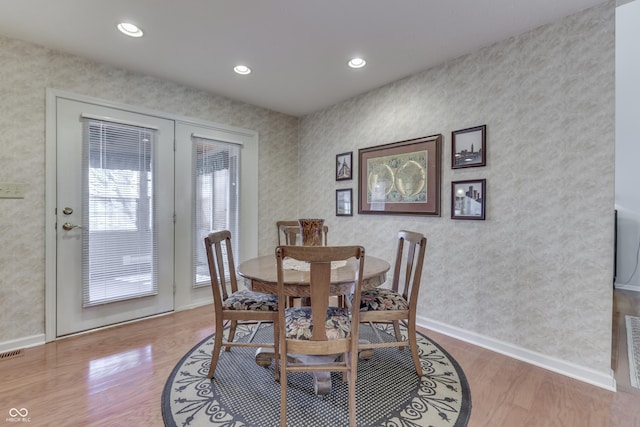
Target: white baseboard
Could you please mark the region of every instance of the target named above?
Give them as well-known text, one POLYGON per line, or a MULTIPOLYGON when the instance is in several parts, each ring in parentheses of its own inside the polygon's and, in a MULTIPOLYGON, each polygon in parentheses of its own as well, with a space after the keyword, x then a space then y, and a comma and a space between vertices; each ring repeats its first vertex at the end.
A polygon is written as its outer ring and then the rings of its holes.
POLYGON ((201 307, 206 305, 210 305, 213 304, 213 298, 207 298, 209 299, 199 300, 186 305, 178 306, 180 307, 175 307, 175 312, 188 310, 201 307))
POLYGON ((614 285, 615 289, 624 290, 626 290, 640 292, 640 287, 639 285, 635 285, 619 284, 617 283, 614 285))
POLYGON ((534 365, 610 391, 616 391, 616 384, 613 371, 608 374, 603 373, 536 352, 498 340, 445 324, 423 317, 418 317, 417 321, 418 325, 460 340, 534 365))
POLYGON ((0 342, 0 352, 2 353, 15 350, 38 346, 44 344, 45 344, 45 334, 39 334, 31 336, 18 339, 0 342))

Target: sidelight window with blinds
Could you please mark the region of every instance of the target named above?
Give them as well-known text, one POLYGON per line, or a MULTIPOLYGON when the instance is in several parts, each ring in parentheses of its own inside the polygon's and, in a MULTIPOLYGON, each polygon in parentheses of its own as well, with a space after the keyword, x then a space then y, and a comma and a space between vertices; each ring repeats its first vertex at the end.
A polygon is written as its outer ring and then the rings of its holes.
MULTIPOLYGON (((239 229, 239 185, 240 145, 232 143, 222 142, 193 134, 193 166, 192 186, 194 193, 194 216, 193 220, 194 228, 192 261, 193 265, 194 287, 210 286, 210 279, 206 254, 204 244, 204 237, 213 230, 230 230, 232 238, 232 248, 234 255, 238 253, 239 229)), ((230 272, 227 267, 225 271, 230 272)))
POLYGON ((83 169, 84 173, 83 188, 82 270, 83 274, 83 308, 128 299, 158 294, 157 268, 158 264, 157 237, 158 230, 155 223, 154 170, 154 159, 155 129, 137 125, 111 122, 83 115, 84 127, 83 169))

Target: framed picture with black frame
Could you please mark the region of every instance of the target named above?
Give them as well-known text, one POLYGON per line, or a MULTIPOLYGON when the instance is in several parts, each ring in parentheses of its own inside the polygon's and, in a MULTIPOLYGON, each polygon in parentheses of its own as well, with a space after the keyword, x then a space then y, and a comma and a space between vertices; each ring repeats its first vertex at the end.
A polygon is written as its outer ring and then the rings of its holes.
POLYGON ((352 178, 352 152, 347 152, 336 155, 336 181, 351 180, 352 178))
POLYGON ((485 220, 486 194, 486 179, 477 179, 475 180, 452 181, 451 186, 451 219, 485 220))
POLYGON ((352 201, 352 189, 350 188, 348 189, 340 189, 336 190, 336 216, 353 216, 352 201))
POLYGON ((486 125, 482 125, 452 132, 452 136, 451 165, 452 169, 486 166, 486 125))

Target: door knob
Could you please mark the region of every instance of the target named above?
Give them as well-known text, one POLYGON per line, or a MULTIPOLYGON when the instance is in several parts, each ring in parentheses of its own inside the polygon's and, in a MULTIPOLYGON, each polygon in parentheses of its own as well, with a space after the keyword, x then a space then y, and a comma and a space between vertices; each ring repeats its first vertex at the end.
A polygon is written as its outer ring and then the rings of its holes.
POLYGON ((67 222, 65 222, 62 227, 63 229, 67 231, 71 230, 75 228, 82 228, 82 226, 74 224, 67 222))

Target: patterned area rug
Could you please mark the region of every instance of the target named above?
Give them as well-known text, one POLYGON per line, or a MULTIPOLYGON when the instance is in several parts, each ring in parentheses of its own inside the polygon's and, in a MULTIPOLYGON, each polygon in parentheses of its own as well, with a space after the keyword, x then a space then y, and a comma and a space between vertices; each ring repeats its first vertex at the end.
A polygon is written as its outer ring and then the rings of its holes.
POLYGON ((640 317, 629 316, 625 316, 627 336, 627 342, 629 362, 630 377, 631 385, 636 388, 640 388, 640 317))
MULTIPOLYGON (((357 418, 359 426, 386 426, 390 427, 445 426, 463 427, 467 425, 471 409, 471 399, 468 383, 458 363, 437 344, 422 334, 418 334, 419 351, 424 374, 420 379, 416 376, 409 350, 396 348, 376 349, 373 358, 359 361, 357 383, 357 418)), ((194 347, 180 361, 169 376, 162 395, 162 413, 165 426, 269 427, 279 425, 279 384, 273 379, 273 363, 267 368, 255 364, 255 349, 235 347, 221 354, 213 382, 206 379, 214 341, 210 336, 194 347)), ((315 395, 311 373, 290 373, 288 377, 288 426, 342 426, 348 424, 347 386, 340 373, 333 373, 331 394, 315 395)), ((262 325, 253 341, 266 342, 272 337, 271 325, 262 325)), ((364 324, 361 328, 361 338, 375 340, 373 330, 364 324)), ((242 339, 247 339, 250 329, 239 330, 242 339)), ((390 330, 382 329, 382 339, 390 338, 390 330)))

